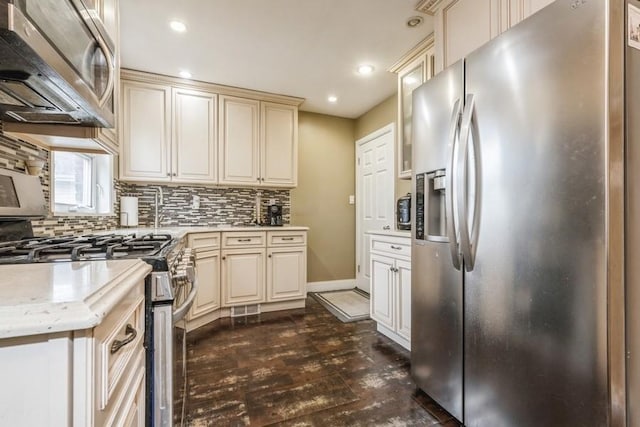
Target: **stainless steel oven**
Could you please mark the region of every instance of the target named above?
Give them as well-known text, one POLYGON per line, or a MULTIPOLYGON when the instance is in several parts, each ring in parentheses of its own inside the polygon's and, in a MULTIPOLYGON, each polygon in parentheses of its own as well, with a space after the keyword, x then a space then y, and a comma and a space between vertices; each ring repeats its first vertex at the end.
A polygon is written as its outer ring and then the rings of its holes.
POLYGON ((151 424, 155 427, 184 426, 185 414, 185 399, 187 391, 186 371, 186 334, 185 317, 194 301, 197 291, 194 256, 189 248, 184 248, 169 268, 169 272, 156 272, 151 275, 151 298, 153 322, 153 392, 153 406, 151 424))
POLYGON ((108 35, 95 10, 90 8, 81 0, 0 0, 0 54, 3 59, 0 69, 0 108, 3 120, 36 123, 54 123, 77 124, 112 127, 114 122, 115 45, 108 35))

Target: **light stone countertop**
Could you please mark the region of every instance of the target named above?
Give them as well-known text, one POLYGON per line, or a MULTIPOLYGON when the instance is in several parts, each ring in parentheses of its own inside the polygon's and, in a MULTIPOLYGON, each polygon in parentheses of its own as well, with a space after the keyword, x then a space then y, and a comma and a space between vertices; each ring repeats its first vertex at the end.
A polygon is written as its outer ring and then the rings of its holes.
POLYGON ((385 236, 398 237, 402 237, 411 238, 411 230, 371 230, 366 232, 366 234, 381 235, 385 236))
POLYGON ((150 227, 141 227, 123 228, 112 230, 101 231, 97 234, 105 234, 114 233, 119 234, 136 233, 140 234, 151 233, 165 233, 177 238, 182 238, 191 233, 221 232, 238 231, 308 231, 310 227, 290 225, 276 226, 243 226, 222 225, 218 226, 187 226, 165 227, 156 228, 150 227))
POLYGON ((113 260, 106 261, 62 262, 26 264, 0 265, 0 339, 6 338, 85 329, 91 328, 99 324, 103 319, 151 270, 151 266, 142 260, 113 260))

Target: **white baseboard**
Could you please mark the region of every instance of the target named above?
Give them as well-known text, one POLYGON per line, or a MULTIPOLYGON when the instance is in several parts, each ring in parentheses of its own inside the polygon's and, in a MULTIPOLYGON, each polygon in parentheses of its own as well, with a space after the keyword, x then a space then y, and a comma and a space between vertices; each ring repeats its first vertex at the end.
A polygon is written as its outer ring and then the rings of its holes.
POLYGON ((328 291, 341 290, 352 289, 356 287, 356 282, 355 278, 353 279, 349 279, 328 281, 308 282, 307 285, 307 292, 321 292, 328 291))

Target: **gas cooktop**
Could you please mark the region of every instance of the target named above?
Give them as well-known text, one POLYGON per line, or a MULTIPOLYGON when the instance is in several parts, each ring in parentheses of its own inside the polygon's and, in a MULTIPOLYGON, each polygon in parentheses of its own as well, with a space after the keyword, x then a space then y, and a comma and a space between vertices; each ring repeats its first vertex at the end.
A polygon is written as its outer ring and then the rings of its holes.
POLYGON ((0 264, 32 263, 64 261, 107 260, 137 258, 148 260, 167 258, 176 242, 169 234, 133 234, 118 234, 48 237, 35 237, 0 243, 0 264))

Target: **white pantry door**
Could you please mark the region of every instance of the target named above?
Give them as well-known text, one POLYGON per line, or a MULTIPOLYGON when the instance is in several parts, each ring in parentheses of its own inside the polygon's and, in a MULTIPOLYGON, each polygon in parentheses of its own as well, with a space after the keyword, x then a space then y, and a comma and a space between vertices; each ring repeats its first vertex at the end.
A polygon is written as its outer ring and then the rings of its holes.
POLYGON ((394 190, 395 164, 394 155, 395 125, 392 123, 355 142, 356 144, 356 287, 370 293, 370 258, 369 251, 370 237, 366 232, 374 230, 392 229, 394 217, 394 190))

